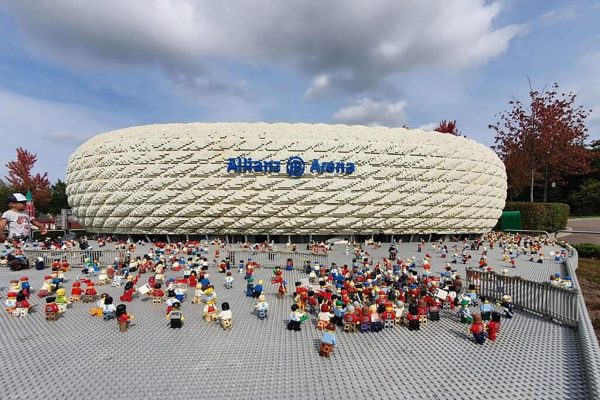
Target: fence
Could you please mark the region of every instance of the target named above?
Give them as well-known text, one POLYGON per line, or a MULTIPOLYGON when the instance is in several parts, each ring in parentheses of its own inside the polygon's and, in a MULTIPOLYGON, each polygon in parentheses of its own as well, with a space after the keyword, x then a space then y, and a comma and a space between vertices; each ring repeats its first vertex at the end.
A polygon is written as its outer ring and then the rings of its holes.
POLYGON ((48 267, 54 260, 58 259, 62 260, 66 259, 69 263, 71 267, 82 267, 86 258, 93 260, 97 260, 102 267, 113 263, 117 257, 122 261, 125 259, 125 252, 121 250, 85 250, 74 249, 70 250, 24 250, 24 255, 32 265, 40 256, 48 267))
POLYGON ((504 294, 509 294, 515 306, 576 327, 579 319, 578 301, 579 291, 574 289, 567 289, 544 283, 531 281, 516 277, 503 276, 492 272, 468 271, 467 277, 469 284, 474 284, 479 287, 479 294, 493 299, 500 300, 504 294))
POLYGON ((278 266, 283 268, 286 266, 288 258, 292 260, 295 268, 303 268, 304 264, 308 261, 312 264, 317 262, 322 265, 328 265, 328 256, 325 254, 320 254, 301 252, 271 251, 236 250, 231 250, 229 255, 232 265, 236 265, 241 260, 246 260, 251 259, 264 267, 274 267, 278 266))

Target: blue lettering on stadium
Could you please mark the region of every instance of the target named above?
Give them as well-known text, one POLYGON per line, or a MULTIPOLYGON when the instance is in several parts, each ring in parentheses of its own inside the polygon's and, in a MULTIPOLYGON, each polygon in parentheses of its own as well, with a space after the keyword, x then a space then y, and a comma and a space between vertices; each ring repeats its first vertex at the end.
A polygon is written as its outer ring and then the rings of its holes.
POLYGON ((354 173, 356 169, 355 163, 348 161, 320 161, 315 159, 306 164, 300 156, 293 156, 284 162, 277 160, 254 160, 249 157, 228 158, 227 165, 227 172, 240 173, 281 173, 282 163, 285 165, 285 171, 288 176, 294 178, 298 178, 304 175, 307 166, 309 166, 309 172, 313 174, 339 174, 348 175, 354 173))

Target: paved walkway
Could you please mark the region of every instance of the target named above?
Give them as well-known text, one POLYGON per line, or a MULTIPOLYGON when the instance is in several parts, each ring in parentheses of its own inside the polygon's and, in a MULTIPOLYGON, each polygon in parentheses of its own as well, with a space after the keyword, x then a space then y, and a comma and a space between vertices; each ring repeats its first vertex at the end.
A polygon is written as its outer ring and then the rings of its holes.
MULTIPOLYGON (((38 310, 25 318, 15 318, 0 312, 0 358, 3 362, 0 378, 0 399, 43 398, 128 399, 167 398, 192 399, 299 399, 320 398, 361 399, 370 398, 393 399, 585 399, 587 394, 579 342, 575 330, 518 310, 512 320, 503 319, 499 340, 480 346, 474 343, 454 313, 443 310, 441 321, 429 323, 416 333, 402 326, 366 334, 336 332, 339 345, 331 359, 323 359, 316 353, 321 333, 315 329, 313 320, 303 326, 301 332, 290 332, 284 329, 292 301, 290 295, 281 300, 275 296, 276 286, 267 284, 272 270, 259 268, 255 275, 265 279, 267 300, 271 306, 268 319, 261 321, 251 313, 253 301, 244 295, 246 281, 235 272, 234 289, 223 289, 223 276, 210 267, 210 275, 219 295, 218 303, 229 301, 234 317, 233 330, 225 331, 202 320, 202 307, 186 301, 182 307, 186 320, 182 329, 170 329, 165 318, 165 305, 153 305, 149 299, 139 298, 128 304, 128 311, 136 317, 128 332, 120 334, 115 321, 104 321, 88 315, 89 304, 75 304, 57 322, 45 322, 41 300, 33 294, 32 299, 38 310)), ((510 273, 541 280, 558 267, 553 263, 538 264, 520 261, 510 273)), ((26 274, 2 269, 0 273, 0 294, 5 296, 10 280, 26 274)), ((28 270, 32 288, 39 289, 46 271, 28 270)), ((400 256, 425 255, 416 251, 416 244, 402 244, 400 256)), ((340 263, 351 261, 343 253, 343 245, 330 255, 330 260, 340 263)), ((503 269, 500 253, 494 250, 489 257, 490 265, 503 269)), ((290 283, 306 276, 300 271, 283 272, 290 283)), ((123 288, 98 287, 118 298, 123 288)), ((445 262, 434 254, 433 269, 440 270, 445 262)), ((80 271, 67 272, 68 289, 80 271)), ((388 246, 373 252, 376 258, 386 252, 388 246)), ((472 251, 474 267, 479 258, 472 251)), ((143 275, 143 284, 150 275, 143 275)))
MULTIPOLYGON (((600 232, 600 217, 593 218, 569 219, 568 222, 567 229, 583 231, 593 231, 600 232)), ((565 240, 571 243, 591 243, 600 244, 600 234, 564 233, 560 233, 557 237, 561 240, 565 240)))

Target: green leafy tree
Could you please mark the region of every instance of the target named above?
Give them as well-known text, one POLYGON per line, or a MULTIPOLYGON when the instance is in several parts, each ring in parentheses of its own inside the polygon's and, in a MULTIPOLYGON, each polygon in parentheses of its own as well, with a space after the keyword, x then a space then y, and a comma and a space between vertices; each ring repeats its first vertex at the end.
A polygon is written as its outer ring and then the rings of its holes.
POLYGON ((572 193, 569 197, 569 202, 576 208, 586 213, 595 213, 600 211, 600 181, 596 179, 588 179, 581 184, 578 191, 572 193))
POLYGON ((6 198, 11 194, 15 192, 15 189, 6 183, 4 180, 0 179, 0 201, 2 205, 0 207, 4 209, 4 203, 6 198))
POLYGON ((59 179, 58 181, 51 186, 51 197, 50 201, 48 205, 48 212, 54 215, 60 214, 62 208, 69 208, 66 192, 66 183, 59 179))

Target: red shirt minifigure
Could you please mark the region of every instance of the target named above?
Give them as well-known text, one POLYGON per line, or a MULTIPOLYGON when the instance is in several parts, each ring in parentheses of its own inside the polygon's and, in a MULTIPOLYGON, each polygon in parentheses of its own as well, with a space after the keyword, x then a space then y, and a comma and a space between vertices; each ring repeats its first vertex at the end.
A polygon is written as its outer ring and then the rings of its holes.
POLYGON ((497 337, 497 333, 499 332, 501 323, 500 320, 500 313, 496 312, 492 312, 492 320, 488 325, 487 327, 488 337, 491 341, 495 341, 497 337))

